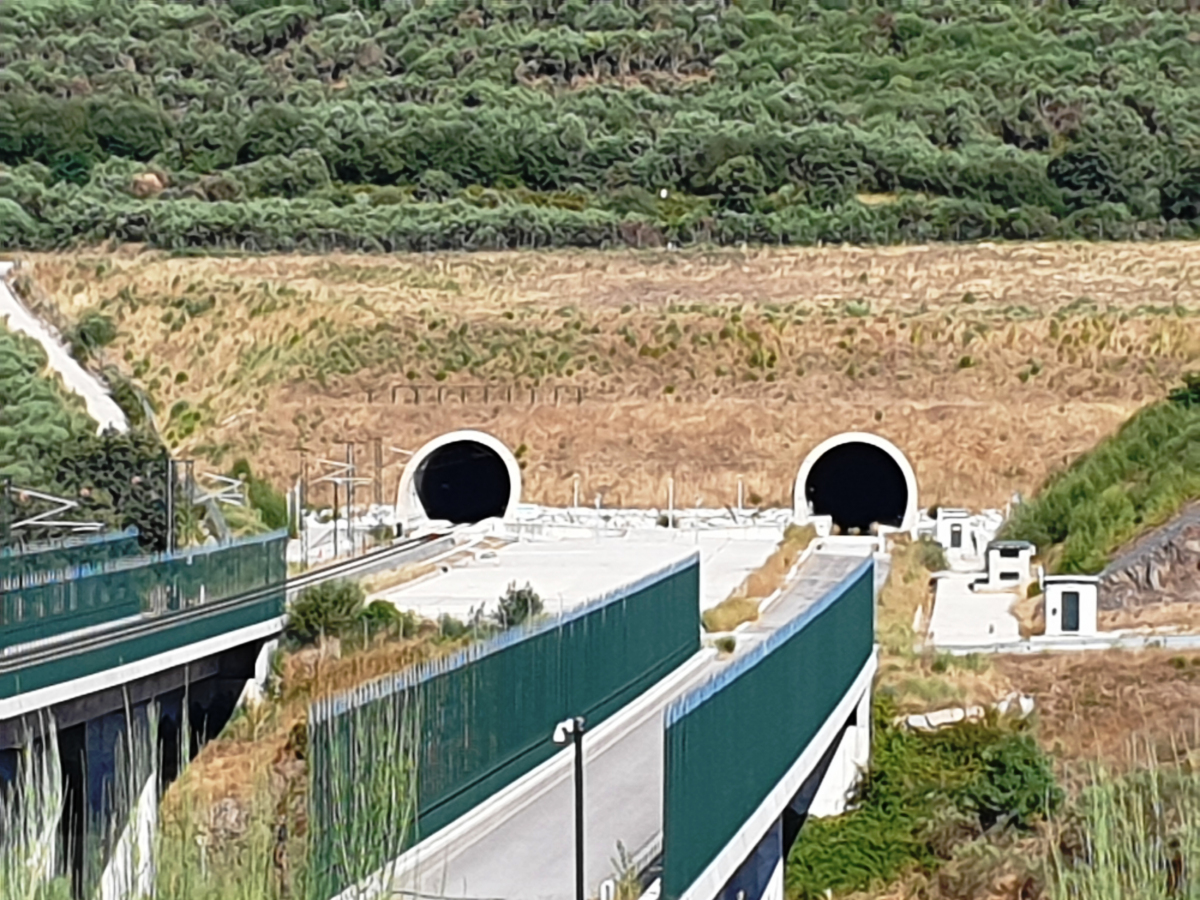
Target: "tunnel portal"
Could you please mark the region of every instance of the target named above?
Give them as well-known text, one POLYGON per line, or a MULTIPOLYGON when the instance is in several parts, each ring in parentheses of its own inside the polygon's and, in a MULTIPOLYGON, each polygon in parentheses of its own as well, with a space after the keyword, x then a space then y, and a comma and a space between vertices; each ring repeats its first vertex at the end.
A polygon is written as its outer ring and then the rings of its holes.
POLYGON ((909 529, 915 526, 917 513, 916 480, 911 466, 899 449, 883 438, 864 432, 849 432, 830 438, 814 449, 803 462, 796 484, 795 511, 798 521, 805 522, 810 518, 828 516, 841 534, 868 533, 872 525, 909 529))
POLYGON ((413 478, 413 486, 427 517, 434 520, 447 520, 455 524, 472 524, 488 518, 504 516, 513 490, 508 467, 498 452, 482 443, 472 440, 456 440, 433 449, 418 465, 413 478))

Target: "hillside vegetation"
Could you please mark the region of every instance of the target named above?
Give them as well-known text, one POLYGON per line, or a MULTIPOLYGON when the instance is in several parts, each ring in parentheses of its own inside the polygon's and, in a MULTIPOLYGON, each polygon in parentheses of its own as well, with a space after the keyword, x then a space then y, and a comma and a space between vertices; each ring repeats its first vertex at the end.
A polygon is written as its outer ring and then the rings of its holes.
POLYGON ((1200 494, 1200 375, 1188 375, 1184 386, 1172 391, 1168 399, 1141 409, 1115 433, 1049 479, 1033 499, 1018 506, 1004 530, 1008 535, 1033 541, 1043 555, 1053 558, 1055 568, 1065 572, 1097 572, 1103 568, 1114 550, 1140 533, 1167 520, 1200 494))
POLYGON ((0 244, 39 248, 112 239, 173 249, 314 250, 485 249, 707 241, 784 243, 1193 236, 1200 217, 1200 27, 1184 2, 1076 0, 910 3, 893 0, 462 0, 211 0, 189 4, 125 0, 21 0, 0 9, 0 244))
POLYGON ((75 521, 97 521, 111 529, 139 528, 139 541, 146 550, 162 550, 166 547, 165 450, 157 437, 142 428, 127 434, 96 434, 96 423, 85 414, 83 401, 65 389, 58 377, 48 369, 45 352, 33 338, 10 332, 0 318, 0 488, 6 481, 14 488, 6 496, 0 495, 0 542, 62 537, 60 532, 34 526, 7 533, 13 522, 49 508, 25 492, 30 490, 47 492, 79 502, 79 509, 67 515, 75 521))
POLYGON ((0 318, 0 458, 0 480, 7 479, 18 486, 44 488, 49 485, 58 448, 73 436, 95 430, 95 423, 88 418, 79 399, 66 391, 58 381, 47 373, 45 352, 32 338, 9 331, 0 318))

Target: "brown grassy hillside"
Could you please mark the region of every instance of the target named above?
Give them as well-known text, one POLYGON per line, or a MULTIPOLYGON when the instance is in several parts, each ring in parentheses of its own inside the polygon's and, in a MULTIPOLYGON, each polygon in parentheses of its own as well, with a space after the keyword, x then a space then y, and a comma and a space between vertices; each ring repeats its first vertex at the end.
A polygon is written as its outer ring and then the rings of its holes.
MULTIPOLYGON (((872 429, 898 443, 916 465, 925 503, 1002 504, 1013 490, 1029 491, 1054 467, 1091 445, 1143 403, 1159 396, 1200 353, 1200 246, 1112 244, 497 254, 475 255, 176 258, 131 251, 30 257, 41 287, 69 317, 97 308, 117 320, 121 336, 104 352, 156 397, 163 431, 178 450, 224 463, 244 453, 276 480, 296 476, 302 445, 313 455, 343 452, 338 441, 381 438, 385 446, 411 449, 447 428, 482 426, 522 451, 529 499, 568 503, 575 472, 588 502, 601 491, 609 505, 665 504, 667 476, 675 475, 679 503, 732 503, 741 474, 753 499, 785 503, 801 458, 817 441, 844 429, 872 429)), ((387 490, 393 492, 402 457, 385 450, 387 490)))

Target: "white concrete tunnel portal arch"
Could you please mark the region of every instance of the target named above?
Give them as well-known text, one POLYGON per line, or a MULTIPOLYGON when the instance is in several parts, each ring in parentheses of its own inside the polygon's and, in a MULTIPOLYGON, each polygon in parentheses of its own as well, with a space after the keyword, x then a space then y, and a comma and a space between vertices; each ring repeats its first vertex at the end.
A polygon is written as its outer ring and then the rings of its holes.
POLYGON ((485 432, 474 430, 459 430, 444 434, 428 442, 413 454, 401 476, 397 497, 397 513, 404 522, 419 519, 450 521, 455 524, 471 524, 490 518, 506 518, 512 515, 520 501, 522 486, 521 471, 515 456, 500 440, 485 432))
POLYGON ((909 461, 895 445, 878 435, 864 432, 846 432, 829 438, 810 451, 801 465, 794 488, 793 511, 796 520, 803 524, 818 516, 829 516, 844 535, 854 528, 865 535, 872 524, 907 530, 916 527, 918 516, 916 475, 909 461))

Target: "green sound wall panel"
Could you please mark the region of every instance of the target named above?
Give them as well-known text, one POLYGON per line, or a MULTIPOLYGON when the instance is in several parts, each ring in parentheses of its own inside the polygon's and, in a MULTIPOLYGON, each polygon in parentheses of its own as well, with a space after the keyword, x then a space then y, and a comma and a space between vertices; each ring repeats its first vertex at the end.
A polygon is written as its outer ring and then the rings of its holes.
POLYGON ((680 897, 716 857, 788 771, 846 693, 870 657, 874 643, 874 606, 873 563, 869 560, 836 587, 740 660, 733 663, 712 681, 684 696, 668 709, 665 746, 663 858, 663 897, 670 900, 680 897))
POLYGON ((314 705, 309 714, 310 832, 311 896, 324 900, 364 878, 423 837, 432 834, 552 756, 558 749, 550 739, 555 724, 568 716, 584 715, 593 728, 699 650, 699 560, 693 556, 620 591, 529 628, 515 629, 452 658, 314 705), (385 809, 379 808, 380 791, 395 795, 385 809))

